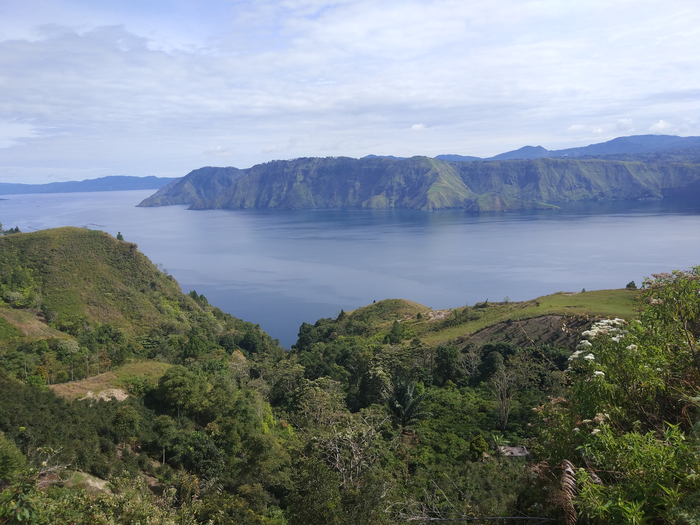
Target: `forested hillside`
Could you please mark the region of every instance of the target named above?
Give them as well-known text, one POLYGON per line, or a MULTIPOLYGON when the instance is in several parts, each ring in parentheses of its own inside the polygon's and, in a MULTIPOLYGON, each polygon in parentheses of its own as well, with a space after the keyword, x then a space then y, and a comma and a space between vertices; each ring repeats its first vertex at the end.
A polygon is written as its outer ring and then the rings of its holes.
POLYGON ((558 203, 592 200, 660 199, 666 197, 697 198, 700 186, 700 165, 695 162, 674 160, 641 162, 632 160, 545 158, 475 162, 452 162, 424 157, 397 159, 375 157, 359 159, 338 158, 305 158, 264 163, 242 171, 231 168, 201 168, 168 185, 138 206, 155 206, 171 204, 190 204, 190 209, 282 208, 286 209, 353 208, 369 209, 400 208, 425 210, 456 209, 479 212, 531 209, 555 209, 558 203))
POLYGON ((700 270, 662 274, 648 280, 640 292, 631 282, 626 289, 546 296, 522 303, 479 303, 452 310, 436 310, 405 300, 386 300, 300 327, 298 342, 287 352, 256 326, 224 314, 195 292, 184 296, 173 279, 154 267, 133 245, 101 233, 76 228, 0 237, 0 523, 384 524, 468 519, 476 523, 521 523, 526 517, 558 523, 696 523, 700 518, 700 451, 696 432, 700 360, 695 344, 700 333, 700 270))

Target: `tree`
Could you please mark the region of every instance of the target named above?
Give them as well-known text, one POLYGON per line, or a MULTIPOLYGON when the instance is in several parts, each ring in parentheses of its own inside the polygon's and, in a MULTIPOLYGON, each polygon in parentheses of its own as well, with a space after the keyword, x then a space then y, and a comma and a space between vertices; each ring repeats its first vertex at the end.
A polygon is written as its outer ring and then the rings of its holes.
POLYGON ((26 461, 24 456, 15 443, 5 437, 3 433, 0 430, 0 488, 25 466, 26 461))
POLYGON ((125 446, 129 438, 135 437, 138 433, 141 418, 138 412, 132 405, 124 404, 118 408, 113 420, 113 426, 115 433, 125 446))
POLYGON ((416 386, 415 382, 405 382, 399 379, 394 383, 393 394, 388 401, 388 406, 394 420, 400 427, 403 432, 410 425, 427 416, 428 414, 422 410, 422 404, 428 394, 426 392, 414 397, 415 388, 416 386))
POLYGON ((206 393, 211 389, 211 385, 203 378, 182 366, 172 366, 160 379, 158 385, 159 396, 166 404, 177 408, 178 421, 179 419, 181 410, 183 409, 193 414, 197 414, 206 407, 206 393))
POLYGON ((159 446, 162 447, 162 464, 165 464, 166 460, 166 447, 169 447, 172 443, 176 434, 176 429, 175 422, 169 415, 162 415, 157 417, 152 428, 156 434, 156 441, 159 446))
POLYGON ((111 360, 108 356, 106 351, 102 347, 98 351, 98 361, 99 365, 98 368, 103 370, 103 372, 108 372, 111 365, 111 360))
POLYGON ((459 367, 460 349, 455 345, 439 345, 436 351, 435 360, 434 380, 437 385, 443 385, 449 380, 455 381, 459 373, 459 367))
POLYGON ((485 454, 488 450, 488 445, 486 441, 481 434, 471 440, 470 445, 470 455, 472 461, 483 460, 485 454))
POLYGON ((124 241, 124 238, 122 234, 120 233, 122 232, 118 232, 117 236, 117 240, 122 241, 124 241))

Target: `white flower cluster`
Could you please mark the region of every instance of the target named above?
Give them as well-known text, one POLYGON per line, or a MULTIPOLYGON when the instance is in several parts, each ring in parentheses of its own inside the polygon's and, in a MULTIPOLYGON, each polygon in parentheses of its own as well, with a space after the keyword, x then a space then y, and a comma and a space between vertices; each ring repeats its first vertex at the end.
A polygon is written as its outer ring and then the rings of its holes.
MULTIPOLYGON (((590 339, 594 339, 600 335, 611 335, 612 341, 619 343, 628 332, 622 328, 628 324, 624 319, 616 318, 614 319, 605 319, 593 324, 590 329, 585 331, 581 334, 584 339, 579 342, 574 353, 568 359, 569 362, 573 361, 578 358, 587 350, 592 346, 590 339)), ((594 354, 589 353, 582 358, 589 361, 595 360, 594 354)))
POLYGON ((583 332, 582 337, 589 339, 593 339, 600 335, 610 334, 622 338, 627 331, 626 331, 621 328, 627 325, 627 323, 624 319, 617 318, 613 319, 605 319, 595 323, 591 327, 591 329, 583 332))

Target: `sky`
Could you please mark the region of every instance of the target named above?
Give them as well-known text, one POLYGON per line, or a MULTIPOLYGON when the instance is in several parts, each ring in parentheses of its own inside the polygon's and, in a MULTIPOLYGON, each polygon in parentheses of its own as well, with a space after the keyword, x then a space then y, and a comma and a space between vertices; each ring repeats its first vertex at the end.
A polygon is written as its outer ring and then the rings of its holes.
POLYGON ((697 0, 358 0, 198 0, 0 0, 0 182, 41 183, 116 175, 179 177, 201 166, 248 166, 272 160, 311 156, 420 155, 459 154, 486 157, 528 145, 557 149, 586 145, 635 134, 700 135, 700 7, 697 0))

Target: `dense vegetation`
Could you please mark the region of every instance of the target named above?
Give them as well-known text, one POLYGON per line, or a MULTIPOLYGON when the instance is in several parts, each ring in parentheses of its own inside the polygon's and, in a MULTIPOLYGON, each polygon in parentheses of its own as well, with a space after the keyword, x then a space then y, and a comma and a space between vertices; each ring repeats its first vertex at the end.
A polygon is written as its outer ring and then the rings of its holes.
POLYGON ((532 209, 556 209, 556 203, 591 200, 660 199, 666 197, 692 197, 700 194, 700 163, 684 161, 640 161, 599 159, 547 158, 477 162, 451 162, 423 157, 399 160, 379 157, 359 159, 338 158, 305 158, 264 163, 242 171, 231 168, 203 168, 192 172, 143 201, 139 206, 155 206, 171 204, 191 204, 191 209, 235 208, 360 208, 364 209, 403 208, 429 210, 452 208, 480 212, 532 209))
POLYGON ((641 293, 633 289, 556 295, 522 303, 482 303, 442 312, 403 300, 387 300, 300 327, 298 342, 287 353, 257 327, 224 314, 195 292, 186 295, 131 244, 100 233, 72 228, 0 237, 0 523, 97 523, 374 524, 502 517, 539 517, 567 523, 698 523, 700 453, 696 433, 700 356, 696 341, 700 331, 700 269, 648 279, 641 293), (82 384, 91 384, 91 396, 70 401, 66 398, 82 384), (506 445, 527 447, 529 457, 511 457, 506 445), (636 297, 639 313, 630 309, 636 297))

